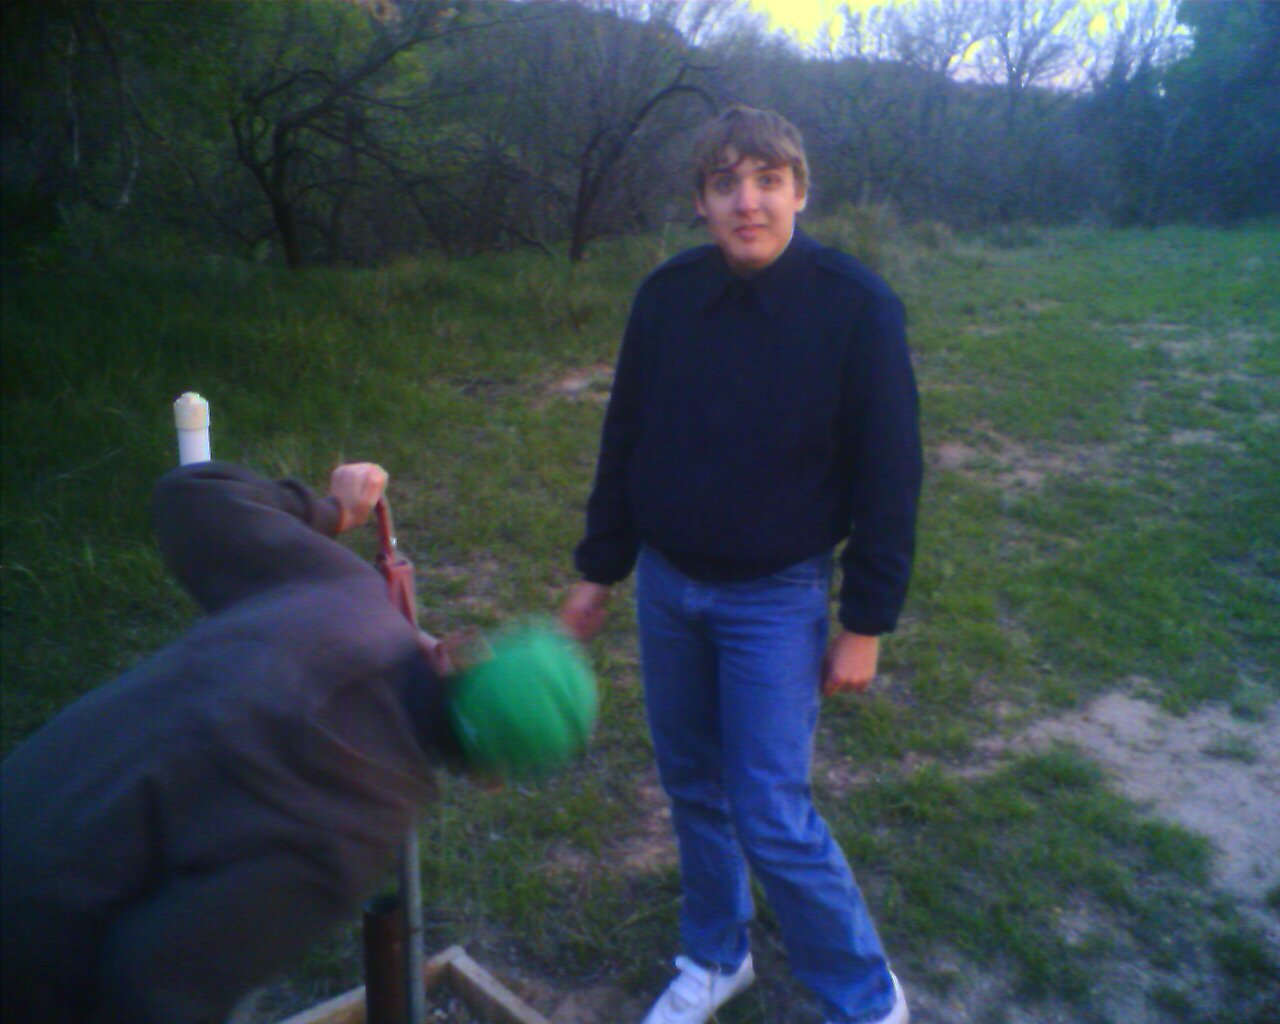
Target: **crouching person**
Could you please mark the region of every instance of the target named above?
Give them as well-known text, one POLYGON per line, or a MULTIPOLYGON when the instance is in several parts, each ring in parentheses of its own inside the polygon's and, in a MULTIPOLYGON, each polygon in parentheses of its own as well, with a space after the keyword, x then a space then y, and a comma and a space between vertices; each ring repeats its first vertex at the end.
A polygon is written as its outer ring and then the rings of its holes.
POLYGON ((390 603, 380 574, 332 538, 365 522, 386 485, 387 474, 373 463, 339 466, 324 498, 293 481, 271 482, 228 463, 206 463, 173 471, 159 482, 152 504, 160 545, 169 567, 208 614, 186 634, 122 676, 66 708, 0 765, 0 926, 4 1019, 15 1024, 214 1024, 225 1019, 241 996, 289 966, 317 937, 351 918, 391 865, 417 809, 434 796, 433 772, 441 766, 509 775, 554 766, 584 747, 596 711, 595 682, 569 640, 543 629, 495 643, 491 660, 452 677, 444 645, 413 627, 390 603))

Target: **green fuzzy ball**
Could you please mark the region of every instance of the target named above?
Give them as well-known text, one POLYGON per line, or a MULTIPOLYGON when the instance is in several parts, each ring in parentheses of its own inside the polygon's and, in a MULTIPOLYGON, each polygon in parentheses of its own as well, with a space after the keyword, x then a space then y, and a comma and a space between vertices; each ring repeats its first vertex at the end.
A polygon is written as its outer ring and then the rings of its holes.
POLYGON ((512 778, 543 776, 565 765, 584 750, 597 719, 598 697, 595 676, 577 644, 549 622, 536 621, 499 636, 491 642, 491 656, 457 676, 451 693, 449 714, 458 739, 472 769, 512 778))

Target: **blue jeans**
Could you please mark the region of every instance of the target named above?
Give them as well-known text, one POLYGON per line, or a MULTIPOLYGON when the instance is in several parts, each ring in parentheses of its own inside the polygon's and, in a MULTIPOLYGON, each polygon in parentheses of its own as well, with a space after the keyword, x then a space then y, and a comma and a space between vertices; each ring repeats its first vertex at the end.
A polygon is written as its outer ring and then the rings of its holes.
POLYGON ((821 664, 826 645, 832 556, 816 557, 759 580, 742 583, 703 583, 685 576, 653 549, 642 550, 638 571, 637 602, 646 704, 659 775, 670 800, 682 874, 681 935, 685 953, 708 968, 735 971, 748 952, 748 923, 753 916, 748 865, 759 879, 777 919, 795 976, 820 999, 830 1017, 851 1023, 879 1019, 893 1007, 892 987, 879 938, 846 860, 812 803, 809 776, 818 712, 821 664))

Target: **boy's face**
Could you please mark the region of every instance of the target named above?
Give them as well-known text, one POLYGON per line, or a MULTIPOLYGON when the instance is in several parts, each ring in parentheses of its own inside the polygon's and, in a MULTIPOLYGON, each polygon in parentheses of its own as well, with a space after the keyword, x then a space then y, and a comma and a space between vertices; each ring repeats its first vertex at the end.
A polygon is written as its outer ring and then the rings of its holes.
POLYGON ((748 156, 737 159, 735 163, 716 168, 707 175, 702 194, 695 197, 697 212, 705 218, 710 235, 723 254, 731 270, 741 276, 748 276, 769 266, 785 249, 793 232, 795 215, 805 207, 806 195, 798 189, 792 167, 788 164, 773 166, 758 158, 748 156))

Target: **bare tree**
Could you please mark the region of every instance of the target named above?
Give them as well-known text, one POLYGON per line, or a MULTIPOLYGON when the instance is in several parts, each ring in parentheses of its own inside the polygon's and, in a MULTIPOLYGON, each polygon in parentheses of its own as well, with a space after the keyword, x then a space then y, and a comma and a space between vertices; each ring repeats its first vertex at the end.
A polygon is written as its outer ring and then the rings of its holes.
POLYGON ((886 5, 883 16, 882 45, 885 55, 943 78, 950 77, 978 46, 987 27, 971 0, 897 0, 886 5))
POLYGON ((858 9, 845 5, 840 8, 840 27, 830 55, 835 58, 857 58, 871 60, 887 57, 890 49, 889 38, 890 7, 886 4, 874 6, 866 10, 858 9))
MULTIPOLYGON (((315 13, 292 8, 277 37, 274 56, 260 75, 241 89, 238 104, 228 119, 238 161, 247 169, 267 200, 288 266, 295 269, 304 263, 299 217, 299 201, 316 188, 340 196, 342 178, 352 179, 359 156, 386 163, 388 154, 366 132, 375 111, 408 110, 409 102, 381 96, 366 87, 400 55, 447 31, 456 11, 444 3, 419 2, 396 5, 380 4, 369 8, 369 43, 353 57, 346 57, 340 46, 311 47, 306 55, 293 51, 294 35, 314 25, 315 13), (333 147, 345 151, 343 160, 333 157, 333 147)), ((330 209, 332 217, 340 217, 340 204, 330 209)), ((350 27, 337 21, 338 33, 350 27)))
POLYGON ((917 186, 929 211, 935 213, 943 205, 944 179, 947 169, 955 164, 950 149, 959 142, 951 122, 951 99, 954 91, 954 77, 972 69, 973 55, 981 48, 987 28, 982 9, 967 0, 895 0, 884 8, 881 46, 887 58, 919 71, 921 75, 904 81, 899 91, 911 104, 913 165, 917 186))
POLYGON ((525 23, 504 59, 517 67, 511 85, 522 109, 511 117, 512 140, 531 179, 530 187, 556 207, 569 240, 569 258, 581 261, 591 240, 634 222, 637 204, 644 198, 620 186, 641 177, 627 170, 636 164, 654 166, 658 155, 694 114, 704 116, 716 107, 708 86, 709 68, 686 36, 713 30, 713 0, 695 4, 658 3, 638 4, 624 0, 586 0, 574 4, 546 3, 541 20, 525 23))
POLYGON ((1006 125, 1011 134, 1023 99, 1033 86, 1050 84, 1075 66, 1076 42, 1073 34, 1080 26, 1083 10, 1077 0, 983 0, 982 14, 983 20, 982 43, 976 54, 979 66, 988 80, 1003 85, 1006 98, 1006 125))
POLYGON ((3 103, 6 188, 25 196, 23 201, 59 222, 73 236, 70 211, 82 205, 100 213, 120 213, 131 205, 143 157, 131 111, 130 84, 118 52, 118 42, 102 3, 89 2, 4 5, 4 87, 0 94, 3 103))
POLYGON ((1189 32, 1177 22, 1172 6, 1153 0, 1123 3, 1116 0, 1093 16, 1081 55, 1081 69, 1089 90, 1080 100, 1079 115, 1088 128, 1103 159, 1096 161, 1097 200, 1111 220, 1121 223, 1152 223, 1165 189, 1172 146, 1180 116, 1161 96, 1160 71, 1189 50, 1189 32))
POLYGON ((1160 0, 1112 0, 1092 16, 1084 37, 1080 61, 1081 69, 1092 89, 1096 91, 1127 82, 1149 70, 1167 65, 1187 54, 1191 47, 1190 33, 1178 23, 1174 5, 1160 0))

